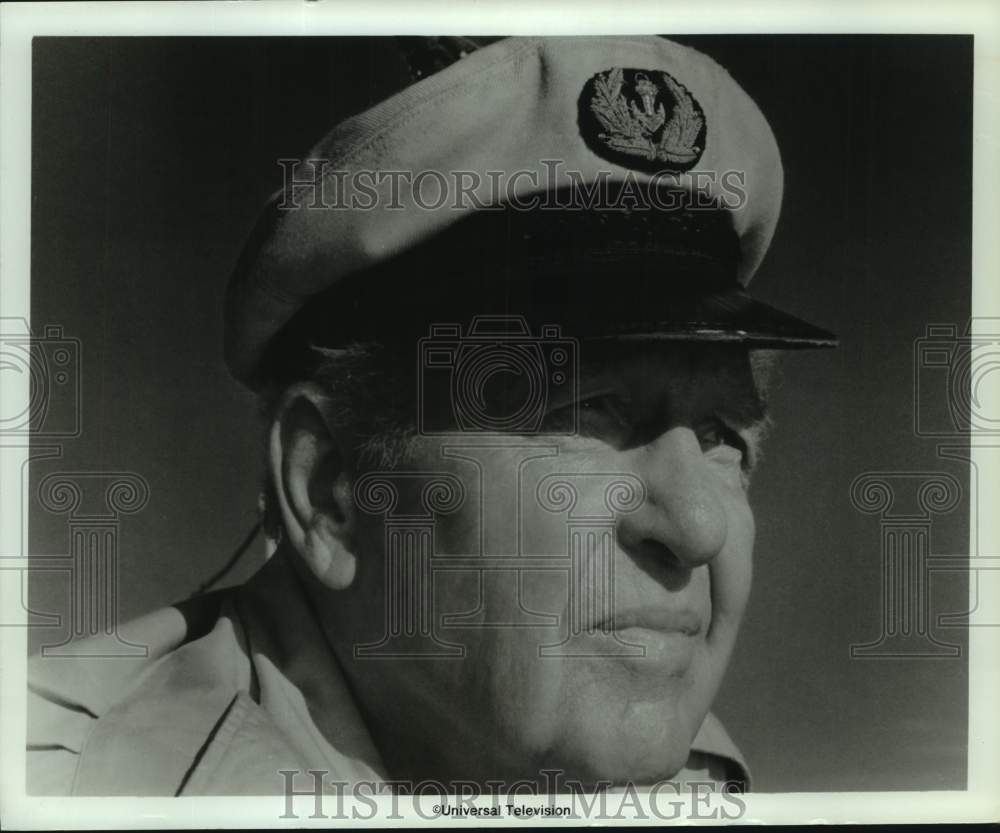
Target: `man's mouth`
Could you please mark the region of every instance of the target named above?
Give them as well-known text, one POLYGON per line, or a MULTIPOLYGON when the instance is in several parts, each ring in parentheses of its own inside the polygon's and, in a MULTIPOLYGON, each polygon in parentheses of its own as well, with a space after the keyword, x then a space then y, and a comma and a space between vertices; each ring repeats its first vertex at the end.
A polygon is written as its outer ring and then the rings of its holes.
POLYGON ((593 625, 593 630, 612 631, 622 631, 630 629, 644 629, 664 633, 682 634, 688 636, 696 636, 703 630, 703 618, 693 611, 688 609, 674 610, 658 607, 645 607, 618 611, 593 625))

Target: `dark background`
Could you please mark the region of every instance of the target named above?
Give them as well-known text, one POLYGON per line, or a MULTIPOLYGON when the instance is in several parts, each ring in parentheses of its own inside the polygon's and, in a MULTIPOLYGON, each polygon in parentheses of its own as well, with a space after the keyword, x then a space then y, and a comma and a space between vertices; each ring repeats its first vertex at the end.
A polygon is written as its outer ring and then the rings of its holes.
MULTIPOLYGON (((785 205, 774 243, 752 286, 756 295, 839 333, 841 349, 789 355, 773 404, 776 426, 751 494, 758 520, 755 587, 736 657, 715 709, 749 759, 758 791, 964 789, 967 739, 967 666, 962 659, 851 660, 848 646, 877 639, 880 630, 881 562, 878 518, 853 509, 848 486, 864 471, 947 471, 966 484, 968 469, 937 457, 935 443, 913 433, 914 342, 931 322, 965 323, 970 315, 972 39, 963 37, 689 36, 676 38, 716 57, 759 103, 777 135, 786 168, 785 205)), ((392 93, 403 83, 403 62, 391 39, 35 38, 33 92, 32 322, 35 332, 54 323, 82 342, 82 435, 64 443, 62 459, 33 464, 32 484, 51 471, 134 471, 150 482, 150 504, 120 524, 120 610, 122 620, 184 597, 221 566, 254 522, 260 456, 253 398, 228 377, 221 359, 221 303, 228 274, 260 207, 281 182, 276 158, 301 156, 334 122, 392 93)), ((30 544, 32 553, 66 553, 67 521, 31 503, 30 544)), ((934 521, 932 549, 943 554, 967 552, 967 506, 934 521)), ((67 579, 39 572, 31 580, 30 605, 41 612, 68 609, 67 579)), ((968 585, 961 573, 933 583, 935 612, 965 609, 968 585)), ((254 548, 227 581, 239 581, 262 563, 262 548, 254 548)), ((37 628, 31 646, 59 642, 65 628, 37 628)), ((965 644, 963 631, 949 628, 938 638, 965 644)))

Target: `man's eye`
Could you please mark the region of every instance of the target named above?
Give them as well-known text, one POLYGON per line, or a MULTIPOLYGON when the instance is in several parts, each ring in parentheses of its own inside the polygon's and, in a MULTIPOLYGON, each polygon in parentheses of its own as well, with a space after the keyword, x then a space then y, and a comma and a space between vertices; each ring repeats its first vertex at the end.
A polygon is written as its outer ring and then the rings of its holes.
POLYGON ((582 417, 592 417, 597 416, 609 418, 623 425, 627 424, 627 407, 621 397, 613 394, 602 394, 583 399, 578 402, 579 411, 582 417))
POLYGON ((729 446, 740 452, 746 460, 747 447, 739 433, 717 418, 713 418, 698 426, 697 433, 703 452, 722 446, 729 446))
POLYGON ((600 394, 581 399, 550 411, 545 418, 546 427, 550 430, 570 430, 574 427, 580 434, 592 436, 612 431, 619 432, 628 428, 629 423, 627 406, 620 396, 613 394, 600 394))
POLYGON ((707 450, 714 447, 725 444, 724 430, 721 426, 714 422, 707 425, 699 427, 697 434, 700 443, 703 450, 707 450))

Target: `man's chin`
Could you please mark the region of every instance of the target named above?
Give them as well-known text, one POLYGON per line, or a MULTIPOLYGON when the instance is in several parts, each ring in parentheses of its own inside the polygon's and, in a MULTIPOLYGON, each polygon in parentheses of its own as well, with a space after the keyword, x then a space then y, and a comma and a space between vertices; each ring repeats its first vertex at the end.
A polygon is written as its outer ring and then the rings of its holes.
POLYGON ((549 768, 561 770, 570 782, 579 782, 586 788, 630 783, 640 786, 670 779, 684 767, 689 757, 691 742, 698 727, 679 715, 660 712, 640 715, 631 720, 607 722, 607 715, 593 715, 593 719, 566 728, 561 746, 547 757, 549 768))
POLYGON ((567 767, 555 765, 549 768, 560 770, 563 777, 571 787, 589 791, 612 787, 631 785, 638 787, 648 786, 671 779, 683 769, 688 759, 690 748, 685 744, 656 750, 647 755, 634 755, 622 750, 624 754, 617 756, 607 754, 610 750, 604 750, 583 761, 579 761, 567 767))

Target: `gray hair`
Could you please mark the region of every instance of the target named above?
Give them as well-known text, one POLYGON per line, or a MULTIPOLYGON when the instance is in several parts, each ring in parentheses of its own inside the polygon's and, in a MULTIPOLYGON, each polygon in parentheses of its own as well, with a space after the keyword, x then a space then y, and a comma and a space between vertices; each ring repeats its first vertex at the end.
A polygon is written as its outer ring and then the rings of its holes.
POLYGON ((259 410, 264 429, 264 475, 261 498, 261 523, 266 534, 273 539, 280 537, 281 521, 269 463, 267 438, 283 395, 290 385, 304 381, 314 382, 322 388, 327 398, 324 415, 334 427, 355 438, 350 464, 360 471, 395 468, 405 459, 417 434, 414 358, 397 349, 376 343, 354 343, 338 349, 311 347, 311 358, 296 376, 271 385, 259 393, 259 410))

